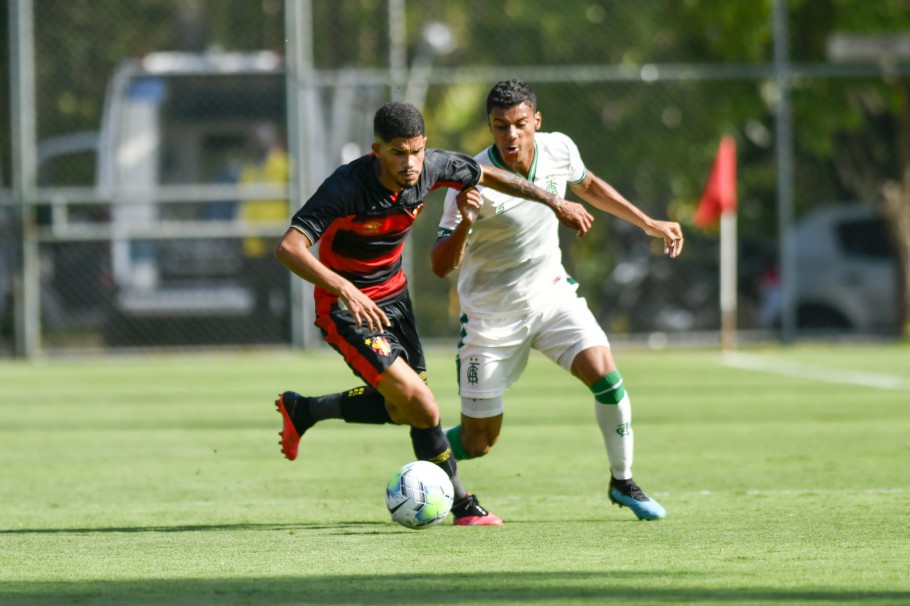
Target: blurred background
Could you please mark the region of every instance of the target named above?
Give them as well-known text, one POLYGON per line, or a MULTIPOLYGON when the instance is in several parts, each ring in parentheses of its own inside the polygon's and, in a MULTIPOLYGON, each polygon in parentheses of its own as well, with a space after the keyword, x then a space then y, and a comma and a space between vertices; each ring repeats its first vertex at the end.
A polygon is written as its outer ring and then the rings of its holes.
MULTIPOLYGON (((390 99, 410 101, 425 111, 430 146, 475 154, 491 142, 483 103, 496 81, 522 77, 536 89, 544 129, 565 132, 577 142, 587 166, 652 216, 681 222, 688 238, 683 257, 670 261, 638 229, 602 214, 584 240, 564 232, 564 262, 612 339, 642 340, 653 345, 720 341, 718 229, 692 223, 722 136, 733 136, 738 152, 736 323, 739 339, 791 342, 802 338, 899 338, 907 334, 910 305, 910 0, 564 0, 558 4, 537 0, 3 0, 0 19, 0 257, 0 355, 31 356, 46 352, 164 348, 265 346, 320 347, 307 286, 291 277, 270 255, 292 214, 335 167, 369 151, 373 111, 390 99)), ((425 339, 456 340, 458 323, 453 280, 433 277, 427 259, 442 208, 443 192, 431 193, 408 246, 407 265, 420 328, 425 339)))

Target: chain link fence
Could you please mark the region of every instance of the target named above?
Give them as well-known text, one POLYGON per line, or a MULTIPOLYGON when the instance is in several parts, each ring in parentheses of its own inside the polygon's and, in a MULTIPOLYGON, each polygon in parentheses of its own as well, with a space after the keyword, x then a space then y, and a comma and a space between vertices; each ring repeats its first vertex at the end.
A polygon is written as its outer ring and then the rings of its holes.
MULTIPOLYGON (((698 230, 691 221, 722 134, 733 134, 739 149, 738 327, 745 333, 776 339, 789 311, 799 333, 898 335, 901 318, 900 272, 894 234, 860 186, 865 161, 886 169, 901 160, 886 136, 896 119, 885 101, 907 93, 900 61, 841 67, 829 60, 838 20, 802 3, 645 0, 641 1, 565 0, 558 9, 541 0, 311 0, 213 1, 11 0, 2 30, 10 33, 0 78, 11 99, 0 133, 0 352, 21 352, 33 310, 40 350, 319 344, 309 319, 308 291, 270 255, 291 214, 336 166, 370 150, 372 112, 388 99, 405 99, 424 109, 431 146, 475 153, 491 143, 484 110, 485 94, 498 79, 523 78, 535 86, 544 129, 566 132, 575 140, 588 167, 653 217, 681 221, 688 239, 683 257, 670 261, 640 231, 617 219, 598 214, 593 232, 581 240, 564 233, 564 261, 612 338, 650 336, 654 343, 698 334, 716 338, 720 325, 717 232, 698 230), (784 93, 792 110, 793 144, 783 177, 792 170, 793 199, 781 204, 780 102, 784 93), (790 35, 784 73, 775 61, 773 11, 783 9, 790 35)), ((457 330, 454 281, 434 278, 427 259, 442 208, 442 192, 429 196, 408 248, 408 272, 424 337, 454 340, 457 330)), ((910 28, 910 16, 896 23, 893 11, 863 11, 865 29, 910 28)))

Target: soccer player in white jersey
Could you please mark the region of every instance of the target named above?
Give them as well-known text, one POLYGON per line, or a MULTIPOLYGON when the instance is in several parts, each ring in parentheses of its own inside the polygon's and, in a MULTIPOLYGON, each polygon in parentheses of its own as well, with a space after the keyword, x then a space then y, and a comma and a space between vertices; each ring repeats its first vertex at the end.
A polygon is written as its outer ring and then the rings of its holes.
MULTIPOLYGON (((611 502, 630 508, 640 520, 664 518, 666 509, 640 489, 632 477, 633 441, 630 399, 611 352, 609 342, 562 263, 557 221, 550 209, 485 187, 449 193, 431 257, 434 274, 442 277, 460 267, 457 285, 461 308, 462 337, 458 351, 459 390, 461 398, 461 424, 446 431, 456 458, 467 459, 486 455, 499 438, 503 419, 505 390, 521 376, 533 347, 574 375, 591 390, 595 403, 595 417, 603 436, 611 472, 608 493, 611 502)), ((487 115, 494 143, 474 158, 482 164, 508 169, 563 198, 567 188, 588 204, 640 227, 646 235, 664 240, 664 253, 676 258, 683 249, 683 235, 679 223, 651 219, 602 179, 586 169, 576 145, 566 134, 539 132, 541 121, 534 92, 524 81, 513 80, 496 83, 487 97, 487 115)))

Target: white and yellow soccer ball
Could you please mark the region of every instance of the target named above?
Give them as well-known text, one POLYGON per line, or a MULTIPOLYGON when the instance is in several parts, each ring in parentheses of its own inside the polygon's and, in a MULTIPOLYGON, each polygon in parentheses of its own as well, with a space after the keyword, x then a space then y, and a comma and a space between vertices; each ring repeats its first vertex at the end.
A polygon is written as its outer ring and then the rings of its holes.
POLYGON ((431 462, 419 460, 408 463, 399 468, 389 479, 386 489, 386 504, 393 520, 399 524, 411 529, 424 529, 439 523, 447 516, 452 507, 454 494, 453 486, 447 474, 439 467, 431 462))

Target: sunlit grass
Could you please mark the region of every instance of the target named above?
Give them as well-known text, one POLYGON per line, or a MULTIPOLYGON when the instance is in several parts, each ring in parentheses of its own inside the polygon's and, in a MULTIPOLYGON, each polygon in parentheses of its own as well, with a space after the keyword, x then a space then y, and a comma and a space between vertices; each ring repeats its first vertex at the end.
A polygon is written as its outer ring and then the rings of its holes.
MULTIPOLYGON (((910 522, 910 391, 876 389, 728 367, 716 351, 616 351, 633 402, 637 481, 669 510, 666 520, 643 523, 606 501, 606 458, 593 417, 593 399, 577 381, 535 355, 524 377, 507 395, 503 438, 488 457, 460 464, 463 482, 507 523, 503 528, 456 528, 448 524, 416 533, 390 523, 381 494, 388 475, 412 456, 406 428, 347 425, 329 420, 305 436, 299 461, 284 461, 277 450, 279 420, 271 401, 284 388, 319 394, 357 384, 334 353, 165 356, 0 364, 0 604, 346 604, 857 603, 896 604, 909 602, 910 522)), ((910 349, 902 346, 764 348, 752 355, 802 364, 908 378, 910 349)), ((451 350, 430 353, 430 381, 449 425, 458 418, 451 350)))

